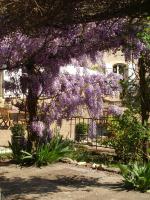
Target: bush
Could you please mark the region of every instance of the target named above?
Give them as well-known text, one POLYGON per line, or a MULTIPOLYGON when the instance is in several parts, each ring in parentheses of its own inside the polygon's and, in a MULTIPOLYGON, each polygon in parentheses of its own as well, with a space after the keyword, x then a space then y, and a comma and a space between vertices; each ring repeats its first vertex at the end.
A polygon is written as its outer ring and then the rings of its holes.
POLYGON ((76 141, 80 141, 81 138, 85 138, 83 137, 87 134, 88 130, 88 124, 81 122, 83 123, 80 123, 76 124, 75 131, 75 139, 76 141))
POLYGON ((140 164, 136 163, 127 165, 121 165, 119 166, 121 171, 121 173, 124 179, 125 186, 128 188, 132 189, 136 189, 140 191, 145 192, 145 191, 150 189, 150 162, 145 164, 140 164))
POLYGON ((12 127, 10 128, 12 129, 10 129, 12 133, 13 138, 15 136, 24 136, 25 134, 25 126, 21 124, 16 124, 12 127))
POLYGON ((94 151, 90 151, 84 147, 77 147, 75 151, 72 152, 72 154, 70 154, 70 158, 74 160, 75 160, 79 161, 77 162, 84 161, 88 163, 92 162, 93 163, 99 163, 108 165, 112 163, 114 163, 114 155, 111 155, 102 153, 98 153, 94 151))
POLYGON ((111 145, 114 147, 119 160, 120 160, 125 163, 137 161, 141 161, 143 157, 143 141, 147 140, 149 138, 148 131, 139 121, 137 117, 132 113, 128 110, 121 116, 121 117, 113 119, 110 123, 110 127, 109 127, 112 131, 114 136, 111 139, 111 145))
POLYGON ((9 142, 9 147, 11 148, 12 152, 12 156, 14 160, 18 163, 20 163, 21 158, 22 154, 21 151, 26 149, 26 145, 27 143, 25 137, 25 127, 23 125, 19 124, 15 124, 12 128, 11 126, 12 137, 11 135, 11 142, 9 142))
POLYGON ((115 138, 113 137, 107 137, 105 138, 101 141, 100 139, 99 144, 105 146, 106 147, 110 147, 110 148, 115 146, 115 138))
POLYGON ((73 149, 73 145, 72 141, 66 139, 64 140, 62 136, 58 135, 56 136, 54 136, 49 143, 42 145, 38 148, 36 152, 32 153, 32 154, 27 152, 23 152, 24 156, 22 158, 22 164, 31 164, 35 163, 38 166, 47 165, 47 164, 56 162, 62 158, 67 156, 71 153, 73 149))

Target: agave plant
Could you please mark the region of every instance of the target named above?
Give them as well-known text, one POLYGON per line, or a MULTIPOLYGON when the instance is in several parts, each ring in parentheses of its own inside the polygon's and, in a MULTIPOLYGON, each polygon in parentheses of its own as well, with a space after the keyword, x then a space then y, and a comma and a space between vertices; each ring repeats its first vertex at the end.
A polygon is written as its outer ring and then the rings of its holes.
POLYGON ((26 163, 27 162, 32 163, 34 162, 37 166, 46 165, 50 163, 52 163, 56 162, 62 158, 67 156, 72 152, 73 148, 73 143, 69 140, 65 139, 65 141, 62 136, 58 135, 56 136, 55 136, 51 139, 50 143, 44 144, 40 146, 39 147, 36 152, 32 153, 33 154, 26 152, 21 152, 25 155, 22 158, 22 163, 26 163))
POLYGON ((35 153, 30 153, 25 151, 21 151, 22 155, 21 156, 21 160, 20 164, 22 165, 29 164, 27 165, 32 164, 36 162, 36 153, 34 152, 35 153))
POLYGON ((136 162, 137 163, 126 165, 119 165, 121 172, 122 175, 124 179, 125 186, 127 186, 129 188, 136 189, 140 191, 144 192, 150 189, 150 161, 149 163, 141 164, 140 162, 140 164, 136 162))

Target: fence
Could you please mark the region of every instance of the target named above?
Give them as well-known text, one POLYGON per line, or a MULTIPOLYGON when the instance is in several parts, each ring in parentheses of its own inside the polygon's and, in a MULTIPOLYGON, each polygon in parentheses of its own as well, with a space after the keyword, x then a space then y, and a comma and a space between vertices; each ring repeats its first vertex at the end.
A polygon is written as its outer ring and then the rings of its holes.
POLYGON ((60 128, 60 133, 64 136, 75 141, 76 142, 84 144, 86 144, 97 147, 108 147, 103 142, 109 137, 111 136, 111 130, 108 129, 109 123, 108 116, 104 117, 102 117, 98 119, 89 118, 79 117, 75 117, 65 121, 63 121, 62 126, 61 130, 60 128), (78 132, 78 137, 76 128, 78 124, 84 124, 88 126, 86 133, 82 134, 79 134, 78 132))
POLYGON ((26 114, 25 112, 21 112, 10 110, 6 108, 0 108, 0 129, 7 129, 5 130, 9 129, 13 124, 20 122, 18 123, 26 124, 26 114))

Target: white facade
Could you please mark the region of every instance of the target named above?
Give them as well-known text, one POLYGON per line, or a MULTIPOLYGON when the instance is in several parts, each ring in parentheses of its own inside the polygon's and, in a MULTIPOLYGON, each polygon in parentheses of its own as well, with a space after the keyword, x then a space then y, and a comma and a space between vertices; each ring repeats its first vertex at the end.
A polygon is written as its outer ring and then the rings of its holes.
MULTIPOLYGON (((106 65, 105 73, 107 74, 114 71, 114 66, 118 64, 124 65, 126 66, 128 70, 127 71, 127 76, 132 78, 132 80, 135 76, 135 70, 136 64, 130 62, 126 62, 123 55, 122 56, 122 52, 119 51, 115 54, 113 54, 110 50, 109 54, 108 52, 104 54, 104 62, 106 65)), ((4 78, 4 81, 9 81, 10 79, 6 70, 5 72, 4 70, 3 74, 3 76, 1 72, 0 81, 0 96, 3 96, 4 93, 4 97, 8 97, 13 95, 12 93, 8 92, 6 93, 2 88, 2 83, 4 78)), ((77 72, 76 68, 70 65, 66 66, 68 67, 62 67, 61 72, 65 71, 69 71, 67 72, 74 74, 77 72)), ((97 72, 95 71, 87 70, 87 72, 92 74, 97 72)), ((82 68, 81 67, 80 73, 82 74, 84 69, 82 68)), ((19 70, 18 73, 19 76, 21 74, 21 70, 19 70)), ((16 75, 16 71, 14 74, 14 78, 16 75)), ((116 73, 119 73, 119 70, 117 70, 116 73)))
POLYGON ((113 71, 113 66, 117 64, 123 64, 127 66, 128 70, 128 77, 131 77, 133 80, 135 76, 135 72, 136 62, 134 63, 130 62, 126 62, 124 56, 123 57, 122 52, 118 51, 120 52, 118 52, 115 54, 111 53, 113 52, 107 53, 105 53, 104 56, 104 61, 106 64, 106 73, 114 72, 113 71))

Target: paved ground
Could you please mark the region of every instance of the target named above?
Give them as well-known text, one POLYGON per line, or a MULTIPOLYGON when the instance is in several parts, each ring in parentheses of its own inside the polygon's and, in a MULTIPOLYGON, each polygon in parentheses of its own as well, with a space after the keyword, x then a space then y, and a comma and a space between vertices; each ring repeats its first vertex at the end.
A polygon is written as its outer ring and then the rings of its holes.
POLYGON ((79 167, 67 164, 58 163, 47 167, 39 168, 32 167, 24 168, 16 167, 15 165, 3 166, 0 167, 0 186, 4 190, 8 200, 71 200, 150 200, 150 194, 147 193, 145 194, 133 191, 126 191, 122 186, 122 180, 120 175, 110 173, 101 171, 98 171, 82 167, 79 167))

